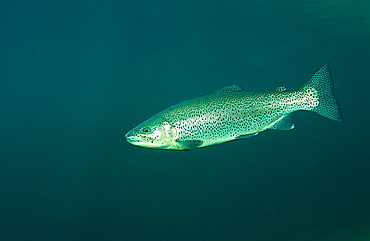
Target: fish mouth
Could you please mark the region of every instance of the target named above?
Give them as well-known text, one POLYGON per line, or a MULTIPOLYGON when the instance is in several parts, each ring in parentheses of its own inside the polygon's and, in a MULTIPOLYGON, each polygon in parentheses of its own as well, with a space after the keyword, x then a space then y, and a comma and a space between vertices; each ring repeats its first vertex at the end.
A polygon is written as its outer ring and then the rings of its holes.
POLYGON ((139 137, 131 136, 133 137, 126 137, 128 140, 133 141, 143 141, 143 139, 139 137))
POLYGON ((127 136, 126 134, 126 140, 129 142, 140 142, 144 140, 140 137, 136 136, 127 136))
POLYGON ((126 141, 130 143, 135 142, 140 142, 144 140, 138 136, 134 135, 131 134, 133 134, 131 131, 129 132, 125 135, 126 141))

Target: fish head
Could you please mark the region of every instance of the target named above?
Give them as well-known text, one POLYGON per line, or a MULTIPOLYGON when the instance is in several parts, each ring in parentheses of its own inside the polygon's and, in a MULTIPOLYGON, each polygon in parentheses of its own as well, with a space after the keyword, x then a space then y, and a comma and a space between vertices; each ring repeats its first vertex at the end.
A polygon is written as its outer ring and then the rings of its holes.
POLYGON ((133 145, 138 146, 145 148, 158 149, 173 149, 172 146, 174 145, 177 138, 177 130, 162 118, 151 118, 134 128, 125 135, 127 142, 133 145))

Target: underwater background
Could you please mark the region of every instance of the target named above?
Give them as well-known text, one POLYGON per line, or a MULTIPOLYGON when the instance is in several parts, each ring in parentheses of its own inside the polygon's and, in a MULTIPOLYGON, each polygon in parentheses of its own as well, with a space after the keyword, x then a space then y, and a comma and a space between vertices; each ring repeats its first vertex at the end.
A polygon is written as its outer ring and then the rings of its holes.
POLYGON ((366 0, 321 1, 317 0, 250 1, 234 0, 193 0, 173 1, 167 0, 105 1, 89 0, 37 1, 3 0, 0 9, 0 81, 0 192, 0 240, 70 240, 162 240, 332 241, 370 241, 370 130, 369 126, 370 20, 370 2, 366 0), (294 112, 295 129, 290 131, 266 131, 253 138, 186 152, 143 149, 126 143, 124 135, 132 128, 161 110, 182 101, 210 93, 225 86, 236 84, 250 91, 270 91, 282 85, 293 91, 303 85, 315 70, 330 61, 335 84, 335 92, 343 110, 344 122, 335 122, 310 112, 294 112))

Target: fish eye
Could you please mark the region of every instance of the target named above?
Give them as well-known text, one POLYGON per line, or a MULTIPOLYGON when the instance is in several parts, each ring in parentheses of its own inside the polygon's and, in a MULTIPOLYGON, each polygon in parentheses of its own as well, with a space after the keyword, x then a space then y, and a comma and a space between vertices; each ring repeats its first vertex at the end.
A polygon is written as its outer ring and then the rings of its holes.
POLYGON ((142 130, 143 133, 150 133, 151 132, 151 128, 149 127, 144 127, 142 130))

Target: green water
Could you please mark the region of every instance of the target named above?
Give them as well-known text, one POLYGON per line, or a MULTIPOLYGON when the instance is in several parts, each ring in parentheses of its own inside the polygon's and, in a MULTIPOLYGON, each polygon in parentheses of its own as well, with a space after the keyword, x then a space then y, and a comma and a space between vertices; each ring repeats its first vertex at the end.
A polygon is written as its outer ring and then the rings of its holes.
POLYGON ((0 240, 184 240, 313 241, 364 241, 370 240, 370 165, 368 112, 370 20, 367 1, 190 1, 41 1, 14 1, 4 0, 0 9, 1 48, 0 94, 0 191, 0 240), (297 89, 306 82, 312 73, 326 62, 330 62, 335 84, 335 92, 343 111, 344 121, 340 123, 328 120, 313 113, 299 112, 294 114, 295 129, 290 131, 266 131, 253 138, 187 152, 156 151, 138 148, 125 142, 124 134, 136 125, 159 111, 179 102, 209 93, 224 86, 237 84, 249 91, 271 91, 282 84, 289 90, 297 89))

